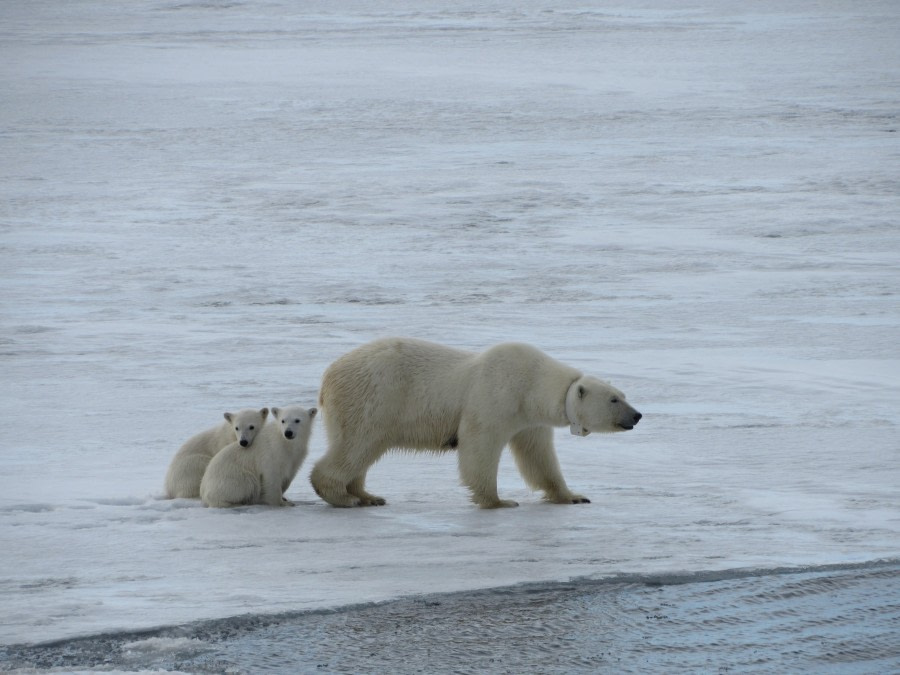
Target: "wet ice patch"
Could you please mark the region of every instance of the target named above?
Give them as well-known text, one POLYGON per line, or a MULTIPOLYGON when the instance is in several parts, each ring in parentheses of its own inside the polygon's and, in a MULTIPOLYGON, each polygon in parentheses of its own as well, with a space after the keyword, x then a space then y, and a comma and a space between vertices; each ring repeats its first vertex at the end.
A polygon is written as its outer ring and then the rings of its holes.
POLYGON ((165 637, 151 637, 122 644, 120 649, 124 657, 134 656, 138 655, 142 658, 155 655, 167 655, 182 658, 186 658, 211 649, 211 645, 201 639, 180 637, 175 638, 165 637))
POLYGON ((138 506, 146 504, 148 499, 132 496, 124 496, 118 497, 103 498, 92 500, 95 503, 102 506, 138 506))

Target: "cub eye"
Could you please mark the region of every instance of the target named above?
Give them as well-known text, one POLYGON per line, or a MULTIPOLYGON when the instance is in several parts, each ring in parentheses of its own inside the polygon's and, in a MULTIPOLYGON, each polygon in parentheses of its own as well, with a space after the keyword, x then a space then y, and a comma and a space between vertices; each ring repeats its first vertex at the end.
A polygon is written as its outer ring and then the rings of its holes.
POLYGON ((249 430, 253 430, 255 429, 255 425, 250 425, 249 428, 249 430))
POLYGON ((235 428, 235 431, 240 431, 240 429, 237 425, 235 428))
POLYGON ((611 403, 618 403, 619 401, 620 400, 616 397, 614 397, 611 399, 611 403))
POLYGON ((285 424, 286 422, 285 418, 284 420, 283 418, 281 421, 282 424, 285 424))
POLYGON ((293 421, 297 424, 298 424, 302 421, 300 419, 296 419, 293 421))

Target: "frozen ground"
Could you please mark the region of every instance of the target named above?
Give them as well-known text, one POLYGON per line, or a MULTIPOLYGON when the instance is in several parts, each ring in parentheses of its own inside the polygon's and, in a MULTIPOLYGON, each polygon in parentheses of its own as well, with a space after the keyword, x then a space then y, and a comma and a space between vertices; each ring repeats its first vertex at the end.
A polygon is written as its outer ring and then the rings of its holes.
POLYGON ((0 347, 4 441, 0 450, 1 644, 29 643, 238 615, 296 612, 430 593, 569 579, 859 563, 900 558, 900 301, 900 8, 893 2, 542 2, 345 2, 62 2, 0 3, 0 251, 0 347), (211 511, 192 501, 160 499, 167 462, 185 437, 216 422, 227 408, 314 402, 321 372, 337 356, 372 337, 407 334, 477 350, 502 340, 523 340, 623 388, 646 417, 632 433, 582 439, 557 431, 557 448, 569 485, 593 499, 588 506, 550 507, 527 490, 507 457, 501 467, 501 495, 521 501, 518 510, 476 510, 458 484, 453 457, 391 456, 369 473, 372 491, 389 499, 386 508, 330 509, 313 495, 305 474, 325 449, 322 428, 315 429, 310 456, 289 494, 297 508, 211 511))

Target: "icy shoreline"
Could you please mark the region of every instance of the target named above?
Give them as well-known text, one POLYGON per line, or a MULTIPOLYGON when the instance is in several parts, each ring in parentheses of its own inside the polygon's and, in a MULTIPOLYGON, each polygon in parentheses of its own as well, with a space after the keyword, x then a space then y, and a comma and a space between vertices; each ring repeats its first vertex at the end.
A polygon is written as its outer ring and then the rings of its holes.
POLYGON ((112 634, 31 646, 0 647, 0 664, 20 672, 89 669, 135 672, 161 669, 166 672, 253 672, 261 668, 272 673, 355 672, 374 669, 395 672, 510 672, 519 668, 550 672, 644 671, 648 669, 747 669, 759 672, 785 668, 849 673, 891 670, 900 664, 895 625, 900 615, 900 597, 893 580, 900 571, 900 559, 862 564, 669 575, 621 575, 610 579, 533 584, 448 594, 431 594, 379 603, 274 615, 247 615, 138 632, 112 634))

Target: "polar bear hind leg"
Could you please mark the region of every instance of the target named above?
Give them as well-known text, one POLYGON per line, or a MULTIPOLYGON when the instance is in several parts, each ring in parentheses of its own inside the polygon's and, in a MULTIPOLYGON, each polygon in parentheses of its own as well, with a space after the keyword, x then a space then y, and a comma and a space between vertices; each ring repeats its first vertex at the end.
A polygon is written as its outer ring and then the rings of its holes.
POLYGON ((336 467, 330 456, 327 454, 315 464, 310 476, 310 481, 315 491, 323 500, 336 507, 353 507, 362 505, 360 499, 352 495, 348 491, 349 480, 336 467))
POLYGON ((261 477, 253 472, 244 470, 238 467, 218 467, 214 482, 208 485, 201 485, 201 499, 206 506, 220 508, 227 508, 259 503, 262 492, 261 477))
POLYGON ((355 449, 349 450, 349 445, 340 441, 331 443, 327 452, 315 465, 310 477, 313 488, 320 497, 334 506, 343 507, 382 505, 386 504, 386 500, 365 491, 364 487, 366 475, 369 469, 385 452, 386 448, 371 446, 360 452, 355 449))
POLYGON ((200 481, 211 459, 208 455, 194 454, 179 458, 170 468, 166 477, 167 495, 172 498, 200 498, 200 481))
POLYGON ((537 426, 520 432, 510 440, 510 447, 518 469, 528 485, 533 488, 544 491, 546 500, 552 503, 567 504, 590 503, 589 499, 581 495, 573 493, 569 490, 561 472, 553 444, 553 427, 537 426))

